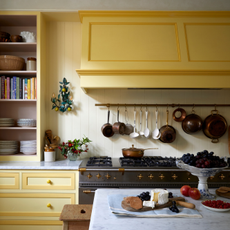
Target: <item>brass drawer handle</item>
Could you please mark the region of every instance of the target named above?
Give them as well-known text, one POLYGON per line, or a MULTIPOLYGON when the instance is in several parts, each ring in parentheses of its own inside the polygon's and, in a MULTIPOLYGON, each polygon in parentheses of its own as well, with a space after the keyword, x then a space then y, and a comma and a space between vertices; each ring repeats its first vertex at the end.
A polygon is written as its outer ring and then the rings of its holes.
POLYGON ((51 180, 47 180, 48 185, 49 184, 52 184, 51 180))
POLYGON ((88 194, 95 192, 96 191, 87 190, 83 190, 83 193, 88 194))
POLYGON ((47 205, 48 208, 51 208, 52 205, 49 203, 47 205))

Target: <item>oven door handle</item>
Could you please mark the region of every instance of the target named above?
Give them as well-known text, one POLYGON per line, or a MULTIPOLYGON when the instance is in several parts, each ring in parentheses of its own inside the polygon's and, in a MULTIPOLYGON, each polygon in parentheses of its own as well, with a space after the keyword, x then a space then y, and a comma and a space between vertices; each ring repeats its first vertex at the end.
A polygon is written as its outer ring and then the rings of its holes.
POLYGON ((95 191, 93 190, 83 190, 83 193, 87 194, 91 193, 95 193, 95 191))

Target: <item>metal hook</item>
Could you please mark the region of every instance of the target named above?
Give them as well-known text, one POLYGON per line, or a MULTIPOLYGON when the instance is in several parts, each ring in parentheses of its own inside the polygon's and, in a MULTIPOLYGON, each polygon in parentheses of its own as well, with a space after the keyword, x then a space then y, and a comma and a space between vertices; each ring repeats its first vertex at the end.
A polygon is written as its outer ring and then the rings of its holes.
POLYGON ((158 113, 158 108, 156 103, 156 110, 158 113))
POLYGON ((142 113, 142 106, 141 104, 140 110, 142 113))
POLYGON ((127 112, 127 107, 125 103, 125 112, 127 112))
POLYGON ((136 111, 136 105, 134 103, 134 111, 136 111))

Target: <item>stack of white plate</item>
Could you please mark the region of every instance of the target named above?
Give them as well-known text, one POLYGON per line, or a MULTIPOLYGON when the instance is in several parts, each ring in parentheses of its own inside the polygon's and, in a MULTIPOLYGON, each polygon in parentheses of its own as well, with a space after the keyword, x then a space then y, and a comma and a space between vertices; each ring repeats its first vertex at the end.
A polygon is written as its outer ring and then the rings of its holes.
POLYGON ((10 118, 0 118, 0 127, 7 127, 14 126, 14 119, 10 118))
POLYGON ((0 155, 9 155, 13 154, 18 153, 18 141, 12 141, 4 140, 0 140, 0 155))
POLYGON ((34 119, 18 119, 17 121, 17 125, 21 127, 35 127, 36 125, 36 120, 34 119))
POLYGON ((37 141, 35 140, 29 140, 27 141, 20 141, 20 152, 27 155, 31 155, 36 154, 37 148, 37 141))

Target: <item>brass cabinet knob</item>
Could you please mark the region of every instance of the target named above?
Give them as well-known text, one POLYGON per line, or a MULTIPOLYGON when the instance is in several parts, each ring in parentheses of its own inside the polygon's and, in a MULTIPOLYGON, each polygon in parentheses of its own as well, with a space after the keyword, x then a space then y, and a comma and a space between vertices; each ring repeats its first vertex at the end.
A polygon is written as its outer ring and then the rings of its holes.
POLYGON ((212 180, 214 179, 214 176, 212 176, 208 177, 212 180))
POLYGON ((111 176, 107 173, 105 177, 106 177, 108 180, 111 176))
POLYGON ((162 174, 159 176, 161 180, 163 180, 165 176, 162 174))
POLYGON ((116 180, 116 177, 114 177, 114 180, 116 180))
POLYGON ((98 173, 96 176, 98 179, 102 176, 98 173))
POLYGON ((143 178, 142 174, 141 174, 137 176, 140 180, 141 179, 143 178))
POLYGON ((87 176, 89 179, 93 176, 89 173, 87 176))
POLYGON ((155 177, 151 174, 148 176, 150 179, 151 180, 155 177))
POLYGON ((222 180, 226 177, 222 174, 219 176, 221 179, 222 180))
POLYGON ((173 178, 175 181, 178 176, 175 175, 177 174, 173 174, 172 178, 173 178))
POLYGON ((51 180, 47 180, 47 183, 50 184, 52 183, 51 180))
POLYGON ((50 208, 51 206, 50 202, 49 204, 48 202, 47 207, 50 208))
POLYGON ((191 178, 189 177, 186 179, 191 180, 191 178))

